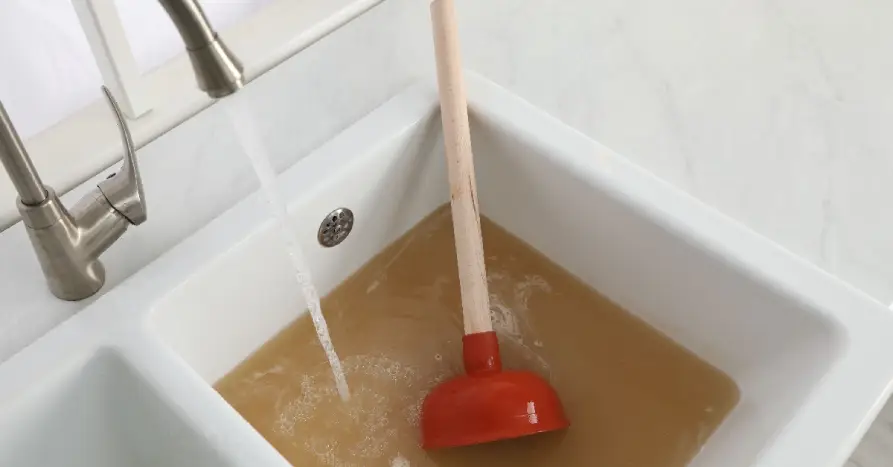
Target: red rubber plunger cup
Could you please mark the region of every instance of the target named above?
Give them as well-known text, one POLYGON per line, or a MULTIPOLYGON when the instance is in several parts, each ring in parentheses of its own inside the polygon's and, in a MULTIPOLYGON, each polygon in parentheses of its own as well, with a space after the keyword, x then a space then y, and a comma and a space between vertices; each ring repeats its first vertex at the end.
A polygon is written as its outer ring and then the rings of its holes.
POLYGON ((476 444, 524 436, 566 428, 569 424, 557 394, 543 378, 530 371, 502 371, 495 331, 464 335, 463 350, 466 374, 453 378, 436 387, 425 399, 422 406, 422 445, 425 450, 476 444))

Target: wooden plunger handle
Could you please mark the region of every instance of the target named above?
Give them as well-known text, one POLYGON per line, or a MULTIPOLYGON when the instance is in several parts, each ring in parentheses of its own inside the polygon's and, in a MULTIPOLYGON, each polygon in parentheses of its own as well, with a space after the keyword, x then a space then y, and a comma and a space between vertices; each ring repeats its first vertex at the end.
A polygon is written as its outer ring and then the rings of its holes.
POLYGON ((470 334, 491 331, 492 327, 489 311, 489 301, 478 205, 465 89, 463 80, 455 10, 453 0, 433 0, 430 5, 433 27, 437 73, 445 147, 451 193, 451 205, 462 301, 465 334, 470 334))

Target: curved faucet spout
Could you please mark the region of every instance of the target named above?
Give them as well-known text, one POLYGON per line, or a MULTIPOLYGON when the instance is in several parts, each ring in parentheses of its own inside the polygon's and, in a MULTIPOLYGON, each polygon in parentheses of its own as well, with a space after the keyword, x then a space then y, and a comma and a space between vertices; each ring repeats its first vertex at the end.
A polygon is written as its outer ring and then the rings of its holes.
POLYGON ((186 47, 199 87, 213 98, 224 97, 238 90, 244 85, 243 68, 240 62, 219 37, 211 25, 197 0, 158 0, 173 21, 186 47))

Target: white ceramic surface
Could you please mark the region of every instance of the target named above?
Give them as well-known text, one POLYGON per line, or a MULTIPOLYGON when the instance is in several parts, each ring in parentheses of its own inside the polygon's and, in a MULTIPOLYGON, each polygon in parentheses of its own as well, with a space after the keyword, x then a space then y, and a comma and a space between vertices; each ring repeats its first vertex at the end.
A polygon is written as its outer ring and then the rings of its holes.
MULTIPOLYGON (((483 212, 612 298, 731 375, 742 389, 742 400, 692 465, 696 466, 835 467, 843 463, 888 394, 893 361, 877 357, 893 353, 893 316, 880 304, 652 176, 492 84, 472 75, 468 76, 483 212), (579 223, 581 218, 603 221, 579 223)), ((131 426, 88 410, 102 429, 126 427, 123 433, 144 433, 160 447, 166 442, 151 423, 158 418, 182 430, 185 451, 203 453, 202 462, 238 465, 286 465, 283 459, 209 387, 212 383, 295 316, 302 306, 260 196, 252 195, 0 367, 0 408, 36 422, 72 409, 70 404, 43 404, 98 390, 112 396, 93 403, 104 408, 115 405, 120 391, 142 393, 135 410, 152 409, 145 425, 131 426), (90 373, 98 365, 122 374, 111 383, 90 373), (100 363, 82 363, 98 352, 100 363)), ((322 293, 328 290, 447 198, 433 84, 412 87, 285 172, 279 181, 322 293), (334 206, 349 206, 358 215, 355 231, 341 247, 323 250, 314 243, 317 221, 334 206)), ((137 460, 141 454, 119 451, 107 436, 95 452, 137 460)), ((170 465, 177 465, 176 450, 171 451, 170 465)))
MULTIPOLYGON (((893 20, 893 3, 884 0, 739 2, 732 0, 590 0, 457 0, 466 65, 597 140, 605 143, 640 165, 796 253, 889 304, 893 298, 893 222, 889 221, 893 143, 887 122, 893 121, 893 42, 888 24, 893 20)), ((290 163, 335 134, 329 128, 303 126, 305 107, 327 122, 339 121, 337 131, 433 68, 426 1, 388 0, 306 51, 315 56, 288 71, 294 80, 283 79, 273 94, 292 109, 268 108, 269 113, 281 115, 297 139, 290 163)), ((38 165, 56 188, 71 188, 110 163, 118 149, 116 129, 107 122, 105 105, 97 100, 87 124, 56 134, 57 142, 34 140, 42 155, 38 165), (108 141, 97 160, 90 151, 65 151, 84 146, 83 136, 101 129, 108 141)), ((284 31, 314 29, 314 23, 362 1, 276 0, 245 32, 245 40, 228 37, 249 66, 269 53, 258 40, 285 25, 284 31)), ((195 92, 181 92, 180 85, 189 83, 188 63, 181 59, 182 75, 168 74, 159 83, 159 89, 179 89, 165 105, 189 101, 188 113, 196 112, 195 92)), ((14 211, 9 183, 0 176, 0 220, 14 211)), ((186 116, 153 115, 155 130, 164 130, 186 116)))
MULTIPOLYGON (((614 148, 636 163, 887 304, 893 297, 893 222, 888 222, 888 200, 893 198, 891 143, 885 122, 893 120, 889 78, 893 73, 893 45, 883 24, 893 13, 889 3, 870 0, 851 2, 781 0, 770 5, 694 0, 667 3, 654 0, 628 1, 457 0, 466 65, 597 140, 614 148)), ((433 70, 427 3, 410 0, 387 0, 271 71, 246 89, 263 120, 263 135, 273 145, 277 168, 286 168, 414 80, 425 77, 433 70)), ((140 161, 155 174, 147 178, 151 208, 149 223, 130 233, 106 255, 114 285, 246 194, 254 182, 227 143, 229 130, 213 107, 140 149, 140 161), (219 186, 232 186, 232 195, 216 191, 219 186)), ((43 296, 39 276, 33 276, 30 254, 16 231, 0 233, 0 295, 6 300, 0 312, 0 361, 81 307, 55 303, 43 296)), ((33 152, 48 157, 37 162, 48 182, 58 189, 70 188, 110 163, 119 149, 116 131, 103 102, 96 103, 86 121, 46 139, 27 141, 33 152), (78 139, 102 128, 101 151, 70 151, 86 144, 78 139)), ((289 9, 279 0, 258 13, 257 25, 234 44, 250 64, 271 54, 255 48, 284 26, 300 31, 290 45, 305 47, 333 17, 373 1, 301 2, 301 10, 289 9)), ((170 121, 172 111, 152 113, 155 120, 135 137, 147 141, 186 116, 170 121)), ((15 196, 5 177, 0 176, 0 225, 7 225, 15 196)), ((179 72, 158 76, 164 89, 192 83, 187 62, 181 60, 179 72)), ((170 96, 171 101, 193 101, 197 91, 170 96)), ((287 48, 271 55, 281 58, 297 50, 287 48)), ((187 106, 191 114, 206 103, 187 106)))
POLYGON ((119 353, 111 349, 101 349, 92 354, 69 357, 57 374, 45 375, 38 381, 39 389, 34 388, 5 404, 6 410, 0 409, 0 465, 9 466, 120 467, 127 466, 211 467, 231 465, 200 436, 188 427, 176 411, 159 396, 154 388, 125 361, 119 353))

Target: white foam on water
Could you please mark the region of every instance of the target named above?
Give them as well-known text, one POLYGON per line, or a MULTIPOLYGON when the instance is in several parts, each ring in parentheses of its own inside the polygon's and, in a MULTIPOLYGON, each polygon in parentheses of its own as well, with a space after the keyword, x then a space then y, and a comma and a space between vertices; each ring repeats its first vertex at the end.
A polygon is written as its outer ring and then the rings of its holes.
POLYGON ((391 462, 391 467, 411 467, 411 465, 409 461, 401 455, 398 452, 398 454, 391 462))
POLYGON ((302 443, 305 451, 311 454, 319 465, 334 467, 362 466, 391 459, 397 446, 393 444, 399 441, 400 427, 418 427, 421 403, 428 387, 423 385, 424 376, 420 369, 385 356, 375 355, 357 355, 346 358, 342 363, 345 371, 354 381, 350 400, 343 403, 337 400, 337 392, 323 371, 306 373, 300 376, 300 391, 285 390, 298 396, 284 400, 277 400, 275 408, 278 415, 273 422, 273 433, 302 443), (352 440, 350 447, 338 443, 348 438, 352 440), (411 389, 395 392, 394 388, 411 389))
POLYGON ((550 293, 552 288, 544 278, 538 275, 526 275, 523 280, 515 283, 510 297, 504 297, 500 294, 491 291, 501 289, 501 287, 493 287, 494 283, 507 280, 511 281, 512 277, 501 271, 488 272, 488 281, 491 285, 490 301, 491 315, 494 329, 500 334, 523 346, 524 329, 527 324, 528 303, 532 295, 536 292, 550 293))
POLYGON ((517 306, 522 312, 527 312, 529 299, 536 291, 547 293, 552 293, 552 286, 542 276, 536 275, 525 275, 524 280, 516 283, 514 287, 514 298, 517 306))
MULTIPOLYGON (((494 270, 488 272, 488 282, 490 286, 490 311, 494 330, 501 336, 510 340, 524 351, 524 358, 540 366, 544 371, 549 372, 550 368, 545 359, 531 348, 525 340, 525 330, 529 331, 529 301, 535 293, 552 293, 552 286, 540 275, 525 275, 523 280, 517 281, 508 273, 504 271, 494 270), (505 296, 501 293, 505 287, 499 287, 507 282, 512 284, 510 296, 505 296)), ((543 348, 543 343, 538 339, 534 339, 532 345, 537 348, 543 348)))
POLYGON ((246 105, 240 105, 239 94, 219 102, 228 115, 239 138, 240 142, 254 169, 275 219, 279 231, 286 246, 287 252, 306 302, 320 343, 323 348, 335 379, 336 387, 342 400, 349 400, 350 393, 344 372, 330 337, 327 324, 322 313, 319 297, 315 287, 301 247, 296 234, 289 224, 287 210, 277 190, 276 175, 272 167, 264 145, 246 105))

